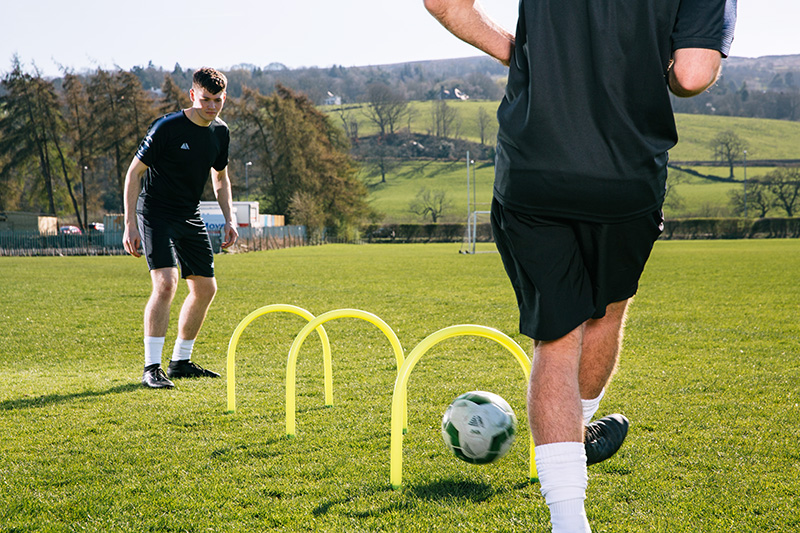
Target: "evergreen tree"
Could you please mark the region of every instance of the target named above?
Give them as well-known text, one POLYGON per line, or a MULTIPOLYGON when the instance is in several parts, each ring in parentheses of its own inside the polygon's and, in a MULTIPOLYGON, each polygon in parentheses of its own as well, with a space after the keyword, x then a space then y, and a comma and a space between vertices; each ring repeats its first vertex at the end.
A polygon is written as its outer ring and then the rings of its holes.
POLYGON ((137 77, 131 73, 123 72, 108 72, 101 69, 92 77, 89 86, 89 103, 93 116, 97 123, 98 141, 97 147, 100 153, 108 157, 112 164, 115 184, 113 194, 113 201, 106 208, 121 209, 125 174, 140 140, 144 135, 147 127, 157 115, 152 100, 143 89, 137 77))
POLYGON ((163 95, 159 104, 159 111, 162 115, 190 107, 191 102, 188 96, 188 92, 181 89, 170 74, 166 74, 161 88, 163 95))
POLYGON ((61 111, 60 101, 52 83, 44 80, 35 68, 32 74, 24 71, 18 57, 14 57, 11 71, 3 78, 2 83, 5 93, 0 100, 0 153, 5 154, 1 174, 6 175, 36 160, 47 203, 47 213, 57 214, 57 179, 60 173, 72 202, 79 225, 83 225, 80 213, 71 183, 70 172, 74 170, 74 166, 63 148, 67 130, 61 111))
POLYGON ((288 214, 293 223, 308 224, 317 227, 321 224, 336 231, 342 231, 360 221, 371 213, 366 201, 367 190, 356 177, 356 167, 348 152, 349 144, 343 132, 332 124, 327 116, 316 109, 310 98, 278 85, 272 95, 266 96, 245 87, 242 97, 234 102, 232 123, 238 125, 232 136, 248 139, 257 157, 259 174, 264 181, 262 190, 268 207, 274 212, 288 214))
POLYGON ((77 163, 80 177, 83 220, 88 223, 89 184, 87 178, 88 172, 92 164, 95 137, 94 132, 95 125, 89 107, 89 98, 84 86, 79 77, 68 72, 64 78, 63 84, 66 113, 65 117, 69 125, 68 132, 70 144, 71 159, 77 163))

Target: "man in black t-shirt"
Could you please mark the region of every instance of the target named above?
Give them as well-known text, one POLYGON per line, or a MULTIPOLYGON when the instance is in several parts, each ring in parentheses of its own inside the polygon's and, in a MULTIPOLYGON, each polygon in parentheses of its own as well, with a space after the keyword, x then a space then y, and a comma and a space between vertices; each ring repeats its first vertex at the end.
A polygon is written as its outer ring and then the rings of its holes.
POLYGON ((142 384, 152 388, 172 388, 175 384, 168 378, 197 377, 220 377, 217 373, 204 369, 191 360, 193 345, 216 291, 213 253, 209 237, 199 211, 199 202, 210 172, 215 193, 225 219, 223 248, 234 244, 238 236, 232 205, 231 185, 227 170, 229 143, 229 128, 218 116, 225 102, 227 81, 224 75, 214 69, 202 68, 195 72, 190 93, 192 107, 162 117, 153 123, 139 147, 126 175, 125 190, 125 227, 123 241, 126 251, 137 258, 141 256, 140 245, 144 250, 151 276, 152 292, 144 312, 144 333, 145 363, 142 384), (179 263, 181 276, 187 281, 189 293, 181 308, 176 341, 166 375, 161 367, 161 356, 168 324, 171 304, 177 288, 179 263))
POLYGON ((591 422, 617 363, 627 306, 637 289, 639 278, 663 223, 661 208, 664 199, 668 151, 678 141, 668 91, 680 97, 695 96, 713 85, 732 41, 736 0, 520 0, 516 34, 505 31, 486 14, 477 0, 425 0, 426 8, 452 33, 510 67, 506 93, 498 111, 499 123, 492 218, 495 240, 516 295, 520 312, 520 331, 535 340, 528 396, 528 411, 542 493, 549 507, 553 532, 590 532, 584 508, 588 465, 605 460, 618 450, 627 434, 628 420, 619 414, 591 422))

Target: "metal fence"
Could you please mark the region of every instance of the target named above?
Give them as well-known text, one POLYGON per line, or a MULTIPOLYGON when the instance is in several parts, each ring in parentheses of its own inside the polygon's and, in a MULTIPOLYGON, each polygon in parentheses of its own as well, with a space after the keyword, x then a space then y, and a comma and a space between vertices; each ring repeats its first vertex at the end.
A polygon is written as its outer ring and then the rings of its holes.
MULTIPOLYGON (((276 226, 272 227, 240 227, 238 239, 231 252, 244 252, 277 249, 304 246, 310 244, 306 233, 306 226, 276 226)), ((221 237, 217 232, 210 235, 215 253, 220 252, 221 237)))
MULTIPOLYGON (((126 253, 122 244, 122 232, 113 230, 86 234, 58 234, 44 235, 37 232, 9 231, 0 231, 0 256, 64 256, 87 255, 122 255, 126 253)), ((229 251, 237 253, 293 247, 308 245, 305 226, 277 226, 273 227, 253 228, 247 227, 239 228, 239 239, 236 245, 229 251)), ((210 235, 215 254, 220 251, 221 238, 217 232, 210 235)))

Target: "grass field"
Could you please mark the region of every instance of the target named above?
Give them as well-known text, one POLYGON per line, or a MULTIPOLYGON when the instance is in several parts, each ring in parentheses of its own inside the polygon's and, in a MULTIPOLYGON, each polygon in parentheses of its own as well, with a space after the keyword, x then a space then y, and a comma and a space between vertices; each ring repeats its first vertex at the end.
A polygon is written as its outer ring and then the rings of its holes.
MULTIPOLYGON (((393 491, 389 485, 389 413, 395 366, 388 340, 373 325, 351 318, 326 323, 333 353, 335 406, 323 408, 320 342, 307 339, 298 362, 297 438, 284 438, 284 376, 289 346, 305 320, 281 312, 262 317, 244 332, 237 356, 237 412, 226 414, 226 380, 181 381, 171 392, 141 388, 141 312, 149 291, 145 264, 127 257, 2 258, 0 368, 0 532, 259 531, 546 531, 549 517, 537 483, 527 482, 527 435, 521 435, 508 456, 496 464, 477 468, 450 457, 439 436, 440 415, 456 394, 475 389, 491 390, 507 398, 525 428, 525 381, 515 361, 489 340, 466 337, 444 341, 419 362, 409 384, 409 431, 404 440, 404 488, 393 491)), ((632 307, 620 371, 609 389, 599 414, 621 411, 633 421, 627 443, 613 459, 590 468, 587 510, 594 532, 718 532, 795 531, 800 529, 800 367, 797 363, 800 241, 779 240, 658 242, 632 307)), ((528 349, 529 343, 516 332, 516 305, 497 254, 459 255, 457 245, 332 245, 217 257, 220 291, 195 349, 196 361, 224 372, 228 340, 240 319, 259 306, 275 303, 295 304, 316 314, 350 306, 375 313, 393 328, 407 353, 428 334, 453 324, 474 323, 499 328, 528 349)))

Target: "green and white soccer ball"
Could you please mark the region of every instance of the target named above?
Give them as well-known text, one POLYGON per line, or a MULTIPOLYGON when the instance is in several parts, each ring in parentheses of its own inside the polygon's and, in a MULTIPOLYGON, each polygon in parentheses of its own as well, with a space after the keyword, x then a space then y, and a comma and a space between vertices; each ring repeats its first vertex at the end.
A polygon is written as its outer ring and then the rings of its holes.
POLYGON ((509 450, 514 440, 517 427, 517 419, 509 404, 500 396, 491 392, 473 391, 459 396, 450 404, 443 416, 441 427, 443 440, 450 450, 461 460, 474 464, 487 464, 502 458, 509 450))

